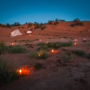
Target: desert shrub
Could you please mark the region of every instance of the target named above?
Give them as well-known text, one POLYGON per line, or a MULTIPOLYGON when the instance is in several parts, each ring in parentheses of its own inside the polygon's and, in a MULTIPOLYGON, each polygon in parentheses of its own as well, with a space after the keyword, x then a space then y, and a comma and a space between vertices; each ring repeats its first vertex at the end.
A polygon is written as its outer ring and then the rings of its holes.
POLYGON ((41 43, 38 44, 38 46, 40 46, 42 48, 47 48, 45 49, 52 48, 57 49, 61 47, 72 46, 74 44, 71 42, 50 42, 46 44, 46 43, 41 42, 41 43))
POLYGON ((38 50, 34 52, 31 52, 29 55, 29 57, 34 58, 40 59, 44 59, 48 58, 48 53, 46 51, 42 50, 38 50))
POLYGON ((32 23, 30 23, 29 22, 28 27, 32 27, 32 23))
POLYGON ((1 42, 0 45, 0 54, 1 54, 5 51, 7 50, 7 45, 6 47, 5 43, 1 42))
POLYGON ((73 50, 71 51, 74 55, 75 54, 79 56, 85 56, 87 54, 82 50, 73 50))
POLYGON ((48 46, 47 45, 43 45, 45 46, 42 46, 36 49, 39 50, 46 50, 47 51, 48 50, 48 46))
POLYGON ((39 63, 36 63, 34 66, 35 70, 39 70, 39 69, 43 68, 43 65, 39 63))
POLYGON ((57 21, 55 21, 54 24, 55 25, 59 24, 59 22, 57 21))
POLYGON ((43 23, 37 23, 36 21, 34 29, 37 29, 42 27, 43 25, 43 23))
POLYGON ((33 45, 31 44, 23 44, 28 48, 33 48, 33 45))
POLYGON ((60 43, 58 42, 51 42, 46 45, 50 48, 58 49, 60 47, 60 43))
POLYGON ((8 23, 7 22, 6 27, 10 28, 12 26, 8 23))
POLYGON ((76 19, 72 22, 74 23, 70 25, 73 27, 76 26, 83 26, 84 25, 79 19, 76 19))
POLYGON ((52 25, 53 23, 54 25, 54 21, 48 21, 48 24, 52 25))
POLYGON ((69 41, 71 42, 68 42, 60 43, 60 46, 63 47, 72 46, 73 44, 73 42, 69 41))
POLYGON ((61 47, 72 46, 74 44, 71 42, 62 42, 64 43, 60 42, 56 42, 52 43, 49 43, 47 44, 49 48, 50 47, 57 49, 61 47))
POLYGON ((43 26, 42 25, 41 30, 43 30, 47 27, 45 26, 43 26))
POLYGON ((42 50, 40 49, 44 50, 48 50, 48 47, 46 43, 42 42, 41 42, 39 43, 38 44, 39 48, 36 50, 42 50))
POLYGON ((71 59, 73 57, 69 54, 64 54, 63 56, 62 54, 62 59, 64 63, 68 63, 71 59))
POLYGON ((18 26, 22 25, 18 22, 15 22, 15 23, 10 26, 18 26))
POLYGON ((86 56, 89 60, 90 58, 90 54, 89 52, 86 56))
POLYGON ((40 46, 47 45, 43 42, 41 42, 36 45, 40 46))
POLYGON ((18 78, 18 76, 16 72, 12 71, 9 70, 6 63, 0 58, 0 85, 2 85, 6 83, 10 82, 18 78))
POLYGON ((16 46, 9 46, 8 48, 8 52, 11 53, 24 53, 26 50, 23 46, 19 45, 14 45, 16 46))

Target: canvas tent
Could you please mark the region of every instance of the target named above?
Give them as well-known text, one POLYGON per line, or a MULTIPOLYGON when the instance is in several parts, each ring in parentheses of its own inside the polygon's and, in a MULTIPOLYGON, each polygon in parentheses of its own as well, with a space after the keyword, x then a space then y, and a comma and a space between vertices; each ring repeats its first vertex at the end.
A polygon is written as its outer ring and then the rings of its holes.
POLYGON ((11 36, 14 37, 19 35, 23 35, 22 34, 19 29, 15 29, 15 30, 11 32, 11 36))
POLYGON ((30 34, 32 33, 32 31, 28 31, 25 33, 30 34))

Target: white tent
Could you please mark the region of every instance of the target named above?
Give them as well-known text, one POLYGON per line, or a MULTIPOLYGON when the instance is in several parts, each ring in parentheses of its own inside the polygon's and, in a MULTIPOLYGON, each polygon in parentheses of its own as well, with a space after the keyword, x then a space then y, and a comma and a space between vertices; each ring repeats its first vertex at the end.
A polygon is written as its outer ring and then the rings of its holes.
POLYGON ((19 35, 23 35, 22 34, 19 29, 15 29, 15 30, 11 32, 11 36, 14 37, 19 35))
POLYGON ((28 31, 25 33, 30 34, 32 33, 32 31, 28 31))

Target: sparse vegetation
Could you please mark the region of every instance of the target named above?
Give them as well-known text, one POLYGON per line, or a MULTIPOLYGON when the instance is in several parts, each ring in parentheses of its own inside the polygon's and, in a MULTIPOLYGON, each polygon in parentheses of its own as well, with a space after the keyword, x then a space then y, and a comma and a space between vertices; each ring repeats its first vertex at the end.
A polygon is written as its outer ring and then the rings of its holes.
POLYGON ((34 58, 40 59, 44 59, 48 58, 48 53, 46 51, 42 50, 36 50, 38 51, 31 52, 29 55, 29 57, 34 58))
POLYGON ((7 46, 4 44, 6 43, 0 42, 0 54, 1 54, 7 50, 7 46))
POLYGON ((43 65, 39 63, 36 63, 34 66, 35 70, 39 70, 44 67, 43 66, 43 65))
POLYGON ((84 25, 79 19, 76 19, 72 22, 74 23, 70 25, 73 27, 76 26, 83 26, 84 25))
POLYGON ((75 54, 79 56, 85 56, 86 55, 85 51, 81 50, 74 50, 70 51, 74 54, 75 54))
POLYGON ((32 27, 32 23, 30 23, 29 22, 28 27, 32 27))
POLYGON ((42 23, 38 24, 40 23, 35 22, 35 28, 33 29, 36 29, 40 28, 45 24, 42 23))
POLYGON ((18 26, 22 25, 18 22, 15 22, 15 23, 10 26, 18 26))
POLYGON ((66 63, 67 63, 71 60, 72 56, 69 54, 64 54, 62 57, 63 62, 66 63))
POLYGON ((73 44, 71 41, 69 42, 50 42, 46 44, 47 43, 43 43, 43 42, 38 44, 38 46, 43 47, 41 48, 45 47, 48 48, 52 48, 57 49, 61 47, 72 46, 73 44))
POLYGON ((28 48, 33 48, 33 45, 31 44, 23 44, 28 48))
POLYGON ((86 56, 89 60, 90 58, 90 54, 89 52, 86 56))
POLYGON ((6 83, 8 83, 18 78, 18 76, 16 72, 12 71, 9 70, 7 64, 2 60, 4 59, 0 58, 0 86, 6 83))
POLYGON ((41 30, 43 30, 47 27, 45 26, 43 26, 42 25, 41 30))
POLYGON ((61 47, 72 46, 72 42, 62 42, 64 43, 60 42, 56 42, 52 43, 49 43, 47 44, 49 48, 50 47, 57 49, 61 47))
POLYGON ((8 48, 8 52, 11 53, 24 53, 26 50, 23 46, 19 45, 15 45, 13 46, 9 46, 8 48))

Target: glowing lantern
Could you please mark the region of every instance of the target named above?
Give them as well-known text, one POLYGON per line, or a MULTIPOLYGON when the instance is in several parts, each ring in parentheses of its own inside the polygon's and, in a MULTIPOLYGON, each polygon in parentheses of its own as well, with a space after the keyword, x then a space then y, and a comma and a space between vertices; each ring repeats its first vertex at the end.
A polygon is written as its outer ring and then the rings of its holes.
POLYGON ((42 42, 41 38, 39 41, 42 42))
POLYGON ((12 45, 12 46, 16 44, 15 42, 11 42, 10 45, 12 45))
POLYGON ((87 39, 85 38, 81 39, 84 41, 87 41, 87 39))
POLYGON ((41 56, 40 52, 39 54, 38 52, 38 56, 41 56))
POLYGON ((74 42, 77 42, 78 40, 79 39, 74 39, 74 42))
POLYGON ((79 44, 76 42, 74 42, 74 46, 77 46, 79 44))
POLYGON ((46 41, 46 44, 48 44, 48 41, 46 41))
POLYGON ((38 56, 41 56, 42 55, 44 51, 42 50, 41 49, 38 53, 38 56))
POLYGON ((20 67, 19 70, 18 68, 16 72, 20 75, 29 75, 34 68, 35 67, 22 66, 24 67, 20 67))
POLYGON ((56 51, 53 49, 52 48, 51 53, 54 53, 56 51))
POLYGON ((58 52, 58 50, 52 49, 51 48, 50 53, 52 53, 53 54, 58 52))
POLYGON ((32 36, 32 34, 29 34, 29 36, 32 36))

